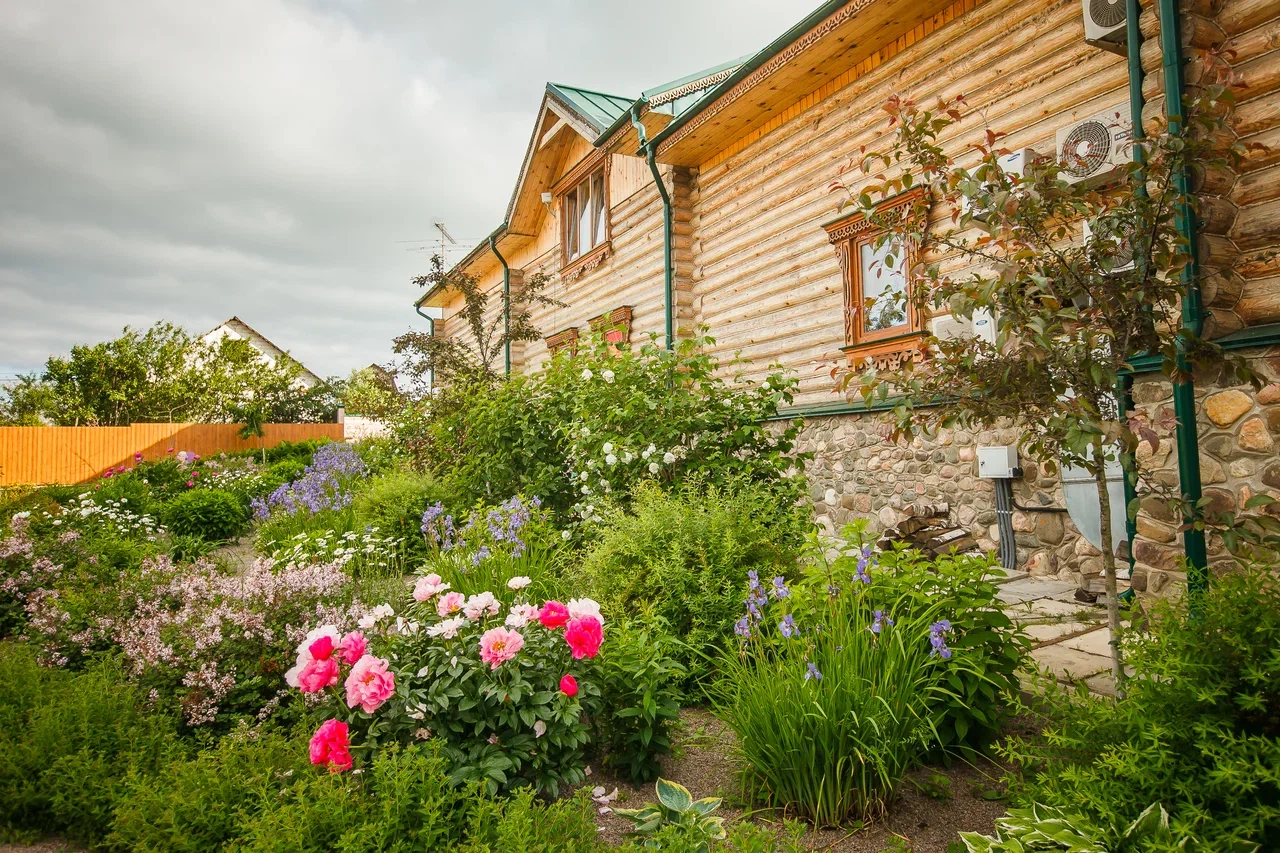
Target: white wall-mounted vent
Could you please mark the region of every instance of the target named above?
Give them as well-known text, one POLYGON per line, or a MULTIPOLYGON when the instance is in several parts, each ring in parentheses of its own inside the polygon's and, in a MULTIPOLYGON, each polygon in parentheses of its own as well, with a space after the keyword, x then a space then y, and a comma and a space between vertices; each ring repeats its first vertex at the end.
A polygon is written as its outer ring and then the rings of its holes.
POLYGON ((968 337, 975 337, 993 345, 996 343, 996 323, 991 314, 983 309, 975 310, 971 318, 967 320, 953 315, 944 315, 931 320, 931 331, 933 336, 939 340, 951 340, 968 337))
POLYGON ((1125 56, 1127 40, 1127 0, 1082 0, 1085 37, 1086 43, 1125 56))
POLYGON ((1059 129, 1056 135, 1057 156, 1062 168, 1060 176, 1069 183, 1104 180, 1130 160, 1133 141, 1128 105, 1119 105, 1113 108, 1059 129))
MULTIPOLYGON (((1113 247, 1102 247, 1097 250, 1098 254, 1108 258, 1111 268, 1108 272, 1112 274, 1130 271, 1136 269, 1135 250, 1131 241, 1114 236, 1110 238, 1113 247)), ((1093 248, 1095 240, 1102 239, 1095 236, 1093 223, 1085 219, 1083 226, 1084 238, 1087 247, 1093 248)))
MULTIPOLYGON (((1037 153, 1032 149, 1022 148, 1011 152, 998 158, 997 163, 1005 174, 1020 177, 1024 177, 1030 164, 1034 162, 1037 153)), ((984 221, 989 217, 989 211, 979 207, 975 209, 973 201, 967 197, 961 197, 961 209, 963 213, 972 215, 975 220, 984 221)), ((993 190, 993 186, 988 187, 993 190)))

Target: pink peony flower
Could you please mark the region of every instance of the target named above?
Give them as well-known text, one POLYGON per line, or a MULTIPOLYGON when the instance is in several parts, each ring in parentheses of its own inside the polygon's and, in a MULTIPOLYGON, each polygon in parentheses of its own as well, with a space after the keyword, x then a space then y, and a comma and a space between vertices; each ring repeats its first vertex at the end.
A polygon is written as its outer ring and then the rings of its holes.
MULTIPOLYGON (((317 655, 313 653, 313 649, 324 653, 322 660, 331 656, 333 646, 339 635, 337 627, 331 624, 324 624, 309 632, 297 648, 296 665, 286 672, 285 679, 290 686, 301 689, 300 676, 309 663, 317 659, 317 655), (327 646, 323 641, 328 640, 327 646)), ((316 672, 313 668, 310 683, 315 684, 316 672)), ((314 692, 312 689, 305 692, 314 692)))
POLYGON ((591 616, 571 620, 565 632, 565 638, 571 649, 573 659, 593 658, 598 652, 602 641, 602 627, 599 620, 591 616))
POLYGON ((531 621, 537 619, 539 612, 537 607, 529 604, 518 604, 511 607, 505 622, 508 627, 517 628, 525 627, 531 621))
POLYGON ((296 677, 298 689, 306 693, 316 693, 326 688, 337 684, 339 676, 339 669, 338 662, 330 657, 323 659, 312 659, 302 666, 296 677))
POLYGON ((559 685, 560 691, 566 696, 571 698, 577 695, 579 689, 577 681, 571 674, 566 674, 561 679, 559 685))
POLYGON ((526 576, 516 576, 508 580, 507 585, 510 590, 519 590, 528 586, 532 583, 532 579, 526 576))
POLYGON ((468 619, 477 620, 487 613, 495 614, 500 611, 501 605, 491 592, 486 591, 468 598, 463 605, 463 611, 468 619))
POLYGON ((388 661, 365 654, 353 667, 345 682, 347 705, 352 708, 359 706, 367 713, 372 713, 395 693, 395 682, 394 673, 388 671, 388 661))
POLYGON ((439 593, 449 589, 451 584, 442 581, 440 574, 432 573, 416 581, 412 595, 415 601, 427 601, 439 593))
POLYGON ((346 634, 342 639, 338 647, 343 661, 349 665, 353 665, 366 653, 368 645, 367 640, 361 632, 355 631, 346 634))
POLYGON ((481 658, 485 663, 489 663, 492 669, 497 669, 501 664, 514 658, 523 646, 524 642, 523 636, 518 632, 502 627, 496 627, 485 632, 481 637, 480 642, 481 658))
POLYGON ((568 623, 570 618, 569 612, 565 605, 560 602, 552 600, 545 603, 538 616, 540 622, 545 628, 552 629, 561 627, 568 623))
POLYGON ((462 609, 466 598, 459 592, 453 591, 447 593, 440 598, 437 603, 437 611, 439 616, 443 618, 462 609))
POLYGON ((309 748, 311 764, 327 766, 330 772, 340 772, 348 770, 352 767, 348 728, 347 724, 335 719, 330 719, 321 725, 311 739, 309 748))
POLYGON ((427 629, 428 636, 435 637, 443 637, 447 639, 452 639, 456 637, 459 629, 466 624, 467 620, 459 615, 442 621, 427 629))

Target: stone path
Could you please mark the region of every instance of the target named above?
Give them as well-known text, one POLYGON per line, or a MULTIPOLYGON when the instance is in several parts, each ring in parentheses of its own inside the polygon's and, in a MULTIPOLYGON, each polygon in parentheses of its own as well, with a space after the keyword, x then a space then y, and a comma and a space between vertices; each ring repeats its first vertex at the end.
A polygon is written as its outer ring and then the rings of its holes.
POLYGON ((1008 577, 1001 584, 999 595, 1011 617, 1023 626, 1035 642, 1031 657, 1041 671, 1047 670, 1063 684, 1084 683, 1092 693, 1103 696, 1115 696, 1115 682, 1111 674, 1110 637, 1105 608, 1101 605, 1083 604, 1075 600, 1076 583, 1033 578, 1021 573, 1008 573, 1008 577))

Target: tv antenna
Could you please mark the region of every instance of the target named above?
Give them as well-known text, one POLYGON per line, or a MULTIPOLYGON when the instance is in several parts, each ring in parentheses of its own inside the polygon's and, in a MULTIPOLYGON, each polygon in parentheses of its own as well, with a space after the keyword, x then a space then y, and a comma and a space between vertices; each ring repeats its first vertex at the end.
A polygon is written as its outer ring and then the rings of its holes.
POLYGON ((432 225, 439 231, 440 237, 440 256, 443 261, 446 257, 447 245, 457 245, 457 241, 453 237, 442 220, 435 220, 432 225))

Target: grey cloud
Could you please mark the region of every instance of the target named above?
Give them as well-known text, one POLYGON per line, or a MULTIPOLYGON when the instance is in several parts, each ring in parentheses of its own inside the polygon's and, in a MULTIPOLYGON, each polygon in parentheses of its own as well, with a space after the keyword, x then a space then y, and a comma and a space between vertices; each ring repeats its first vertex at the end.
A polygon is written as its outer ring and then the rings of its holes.
POLYGON ((165 318, 199 331, 236 313, 324 375, 389 358, 389 338, 413 325, 411 275, 424 271, 429 257, 404 240, 430 237, 432 219, 445 219, 457 236, 476 238, 499 224, 545 82, 549 79, 626 95, 759 48, 805 14, 816 0, 597 2, 573 0, 459 2, 231 0, 202 4, 147 0, 108 4, 88 0, 2 1, 0 9, 0 374, 38 367, 48 354, 115 334, 126 323, 143 326, 165 318))

